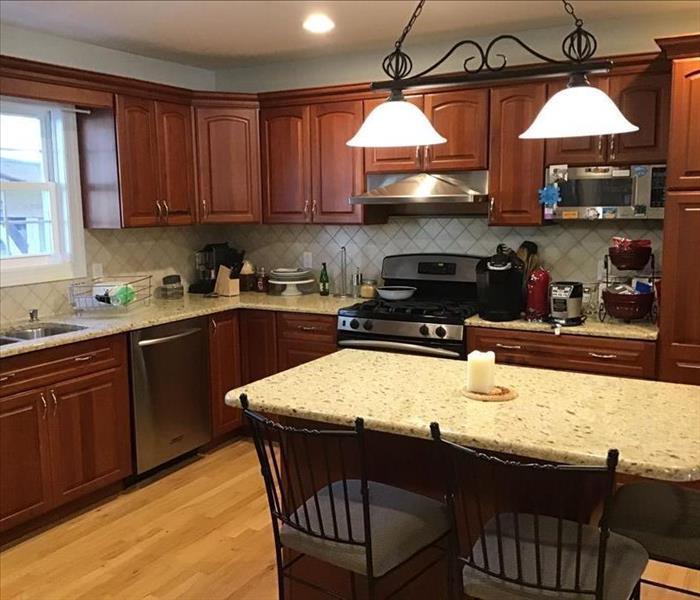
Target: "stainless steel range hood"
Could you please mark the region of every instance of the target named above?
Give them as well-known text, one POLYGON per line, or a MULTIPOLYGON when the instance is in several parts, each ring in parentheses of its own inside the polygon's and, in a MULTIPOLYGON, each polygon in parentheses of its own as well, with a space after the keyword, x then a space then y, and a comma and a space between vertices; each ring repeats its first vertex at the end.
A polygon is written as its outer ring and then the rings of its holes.
POLYGON ((450 174, 451 175, 422 173, 403 175, 368 175, 367 192, 349 199, 350 204, 359 204, 367 206, 375 206, 396 207, 418 205, 438 205, 442 206, 441 214, 445 213, 445 208, 453 207, 459 213, 467 212, 485 214, 488 198, 487 191, 488 171, 476 171, 450 174), (471 205, 476 210, 469 210, 466 205, 471 205))

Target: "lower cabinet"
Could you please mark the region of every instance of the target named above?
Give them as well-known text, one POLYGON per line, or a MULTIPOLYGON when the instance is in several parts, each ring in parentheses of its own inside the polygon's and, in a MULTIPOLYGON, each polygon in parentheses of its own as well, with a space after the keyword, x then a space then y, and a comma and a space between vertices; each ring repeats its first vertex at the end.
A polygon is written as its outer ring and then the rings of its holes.
POLYGON ((209 339, 212 422, 212 432, 215 437, 237 429, 242 424, 242 414, 239 409, 230 407, 224 403, 225 394, 230 390, 238 387, 242 384, 241 369, 241 352, 239 328, 239 316, 238 311, 231 311, 210 316, 210 335, 209 339))
POLYGON ((125 336, 116 336, 3 359, 3 385, 0 389, 0 531, 4 531, 49 511, 54 508, 92 493, 131 474, 130 409, 125 336), (27 386, 41 381, 42 385, 16 392, 12 388, 27 386), (108 369, 99 368, 103 358, 115 366, 108 369), (65 366, 60 370, 51 369, 57 363, 65 366))
POLYGON ((277 343, 276 314, 272 311, 258 310, 243 310, 240 317, 240 328, 242 352, 241 370, 242 374, 242 385, 270 376, 278 372, 276 347, 277 343))
POLYGON ((277 363, 280 371, 292 368, 337 351, 336 340, 336 318, 329 315, 318 315, 291 313, 277 313, 277 331, 278 335, 277 350, 277 363))
POLYGON ((656 343, 652 341, 631 340, 586 336, 556 336, 550 333, 528 332, 467 326, 467 350, 494 351, 499 363, 627 377, 654 379, 656 374, 656 343))

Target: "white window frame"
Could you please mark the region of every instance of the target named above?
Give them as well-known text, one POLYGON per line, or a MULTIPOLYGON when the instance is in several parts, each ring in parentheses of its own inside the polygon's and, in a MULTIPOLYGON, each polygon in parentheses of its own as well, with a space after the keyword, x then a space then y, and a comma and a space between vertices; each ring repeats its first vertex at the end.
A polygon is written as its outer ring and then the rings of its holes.
POLYGON ((38 184, 23 182, 0 182, 0 187, 7 189, 46 189, 51 196, 53 252, 48 255, 5 258, 0 259, 0 287, 6 287, 86 277, 86 263, 81 194, 76 116, 74 108, 13 98, 0 97, 0 111, 13 114, 32 116, 42 119, 43 148, 51 151, 43 153, 44 163, 43 168, 48 182, 38 184))

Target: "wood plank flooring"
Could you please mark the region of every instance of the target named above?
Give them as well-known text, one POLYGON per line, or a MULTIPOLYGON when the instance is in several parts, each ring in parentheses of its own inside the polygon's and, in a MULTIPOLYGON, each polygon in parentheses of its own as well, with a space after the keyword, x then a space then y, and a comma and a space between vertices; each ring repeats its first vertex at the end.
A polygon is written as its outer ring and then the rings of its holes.
MULTIPOLYGON (((26 540, 0 553, 0 598, 30 600, 162 600, 178 598, 189 600, 273 600, 277 598, 273 546, 266 501, 253 444, 246 439, 240 439, 180 469, 146 485, 129 490, 118 497, 26 540)), ((678 586, 700 588, 700 574, 653 563, 646 574, 651 578, 678 586)), ((644 587, 643 600, 674 600, 684 598, 678 594, 644 587)))

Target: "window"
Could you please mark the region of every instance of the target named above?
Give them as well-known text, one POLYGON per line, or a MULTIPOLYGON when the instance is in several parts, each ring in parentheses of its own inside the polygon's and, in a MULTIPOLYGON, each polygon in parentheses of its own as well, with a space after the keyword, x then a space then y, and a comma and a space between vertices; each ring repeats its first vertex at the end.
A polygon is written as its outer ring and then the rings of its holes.
POLYGON ((80 191, 76 122, 75 113, 71 107, 55 106, 13 99, 1 98, 0 103, 0 287, 82 277, 86 274, 80 191))

